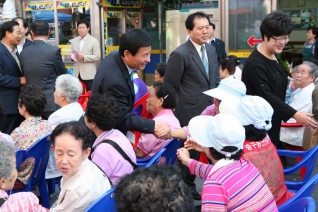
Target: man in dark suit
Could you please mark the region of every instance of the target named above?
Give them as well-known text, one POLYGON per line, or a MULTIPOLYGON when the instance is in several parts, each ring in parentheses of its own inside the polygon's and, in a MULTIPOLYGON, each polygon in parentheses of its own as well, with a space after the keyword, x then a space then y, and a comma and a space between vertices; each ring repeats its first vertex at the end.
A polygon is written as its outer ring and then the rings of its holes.
POLYGON ((15 21, 19 23, 19 25, 21 32, 21 39, 18 45, 17 46, 18 54, 20 55, 23 49, 30 45, 33 42, 27 39, 26 38, 26 34, 28 30, 28 24, 25 18, 17 17, 12 20, 15 21))
POLYGON ((134 69, 143 70, 148 62, 150 61, 152 38, 148 33, 140 29, 134 29, 122 35, 120 39, 119 51, 113 52, 103 59, 98 69, 93 82, 92 93, 98 93, 102 94, 106 93, 107 95, 112 96, 116 99, 121 109, 121 117, 115 128, 121 131, 125 136, 129 129, 146 133, 153 133, 161 130, 167 133, 169 132, 169 128, 167 124, 143 118, 132 113, 135 97, 133 78, 134 69))
POLYGON ((20 125, 22 118, 19 113, 18 109, 18 105, 19 95, 21 85, 26 84, 26 79, 22 75, 20 64, 18 58, 16 54, 17 51, 15 47, 19 42, 21 38, 20 28, 17 22, 13 21, 9 21, 2 24, 1 29, 0 57, 0 101, 4 108, 5 112, 5 118, 0 124, 0 131, 7 134, 11 134, 14 129, 20 125))
MULTIPOLYGON (((178 96, 178 104, 175 110, 175 116, 179 119, 181 126, 187 126, 191 118, 200 114, 208 106, 212 104, 212 98, 202 93, 204 91, 217 87, 220 80, 217 55, 215 49, 210 45, 206 44, 208 39, 209 23, 209 18, 205 13, 197 12, 188 16, 188 17, 185 23, 190 39, 174 50, 171 54, 167 63, 166 72, 164 77, 164 81, 173 85, 177 92, 178 96)), ((196 190, 194 182, 195 178, 195 175, 191 175, 188 168, 180 163, 179 164, 185 175, 184 180, 190 187, 193 198, 197 200, 201 199, 200 195, 196 190)), ((198 160, 201 154, 195 150, 191 150, 190 153, 191 158, 198 160)))
POLYGON ((208 43, 210 43, 214 48, 215 46, 218 58, 218 62, 220 62, 222 60, 226 59, 227 54, 226 53, 225 49, 225 45, 224 41, 223 41, 219 39, 215 38, 214 34, 215 32, 215 25, 212 23, 210 23, 209 36, 208 43))
POLYGON ((21 66, 25 76, 28 84, 35 85, 41 88, 45 93, 47 98, 47 102, 42 118, 47 119, 54 112, 55 112, 58 106, 54 102, 54 98, 55 82, 57 77, 62 74, 66 74, 67 70, 62 60, 60 49, 57 47, 47 44, 47 40, 49 36, 49 26, 48 22, 44 21, 34 21, 30 26, 32 36, 34 40, 33 43, 26 48, 22 51, 20 56, 21 66))

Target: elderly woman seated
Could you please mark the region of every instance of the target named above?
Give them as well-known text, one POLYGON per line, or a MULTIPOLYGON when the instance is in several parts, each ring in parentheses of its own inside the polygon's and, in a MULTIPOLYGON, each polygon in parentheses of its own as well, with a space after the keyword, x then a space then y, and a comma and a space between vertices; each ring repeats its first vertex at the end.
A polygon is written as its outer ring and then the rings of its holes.
POLYGON ((115 98, 106 95, 96 94, 90 97, 85 115, 85 120, 86 126, 94 132, 97 137, 93 145, 93 151, 91 155, 92 161, 98 165, 108 176, 115 186, 124 175, 131 173, 133 170, 133 163, 136 164, 136 158, 132 146, 126 136, 119 131, 120 130, 113 129, 119 120, 120 116, 120 109, 115 98), (131 161, 126 160, 120 152, 118 152, 116 148, 121 149, 131 161), (113 144, 108 142, 115 142, 113 144))
POLYGON ((15 129, 11 134, 11 136, 17 149, 21 149, 26 150, 30 148, 34 143, 42 137, 48 134, 52 131, 50 124, 47 120, 42 120, 41 116, 44 110, 46 102, 46 96, 42 90, 38 87, 34 85, 26 85, 22 87, 19 98, 19 102, 18 106, 19 112, 26 120, 21 123, 20 126, 15 129))
MULTIPOLYGON (((170 84, 159 82, 155 82, 152 87, 150 91, 150 95, 147 101, 146 109, 154 116, 153 120, 166 123, 170 125, 170 129, 176 129, 180 128, 180 124, 178 120, 174 115, 173 110, 176 106, 177 102, 177 98, 176 93, 174 89, 170 84)), ((142 134, 140 140, 139 138, 138 144, 134 151, 135 151, 137 157, 140 158, 150 157, 157 153, 170 139, 161 139, 157 138, 152 134, 142 134)))
MULTIPOLYGON (((49 116, 48 121, 52 127, 53 130, 58 124, 71 121, 78 121, 84 112, 80 105, 77 101, 82 92, 82 86, 78 78, 68 74, 65 74, 58 76, 55 85, 54 102, 62 108, 59 109, 49 116)), ((46 179, 50 179, 58 177, 62 175, 56 166, 53 153, 51 150, 49 160, 45 175, 46 179)))
POLYGON ((38 212, 45 212, 50 211, 40 205, 39 206, 39 201, 37 197, 33 193, 29 192, 20 192, 15 194, 9 195, 5 192, 12 189, 17 178, 16 162, 15 153, 15 149, 14 145, 8 142, 2 138, 0 138, 0 211, 21 212, 21 211, 38 212))
POLYGON ((96 200, 104 193, 112 187, 107 176, 92 162, 88 158, 91 151, 91 139, 89 136, 88 129, 78 122, 69 122, 67 123, 63 123, 57 126, 53 131, 51 135, 51 139, 56 162, 58 169, 62 172, 63 176, 61 183, 61 191, 57 201, 50 210, 52 212, 79 211, 84 211, 96 200))
POLYGON ((125 176, 116 187, 114 200, 115 198, 117 212, 139 212, 143 211, 156 212, 160 211, 181 212, 192 212, 193 201, 188 186, 183 181, 181 172, 176 167, 165 165, 155 165, 145 169, 137 169, 131 174, 125 176))
POLYGON ((80 105, 77 101, 82 92, 82 86, 79 80, 71 75, 67 74, 63 74, 58 77, 57 78, 55 85, 54 100, 55 104, 59 105, 61 108, 49 116, 48 120, 52 127, 53 130, 58 124, 71 121, 78 121, 84 112, 80 105))
POLYGON ((204 164, 190 158, 188 150, 184 148, 178 149, 177 154, 184 165, 188 166, 191 174, 194 174, 204 180, 202 192, 202 211, 245 211, 249 210, 256 211, 278 211, 275 200, 258 169, 250 162, 241 158, 243 151, 243 144, 245 140, 245 130, 237 118, 231 114, 221 113, 215 116, 197 116, 190 120, 189 125, 189 130, 194 140, 200 145, 204 147, 204 151, 208 158, 212 161, 212 165, 204 164))

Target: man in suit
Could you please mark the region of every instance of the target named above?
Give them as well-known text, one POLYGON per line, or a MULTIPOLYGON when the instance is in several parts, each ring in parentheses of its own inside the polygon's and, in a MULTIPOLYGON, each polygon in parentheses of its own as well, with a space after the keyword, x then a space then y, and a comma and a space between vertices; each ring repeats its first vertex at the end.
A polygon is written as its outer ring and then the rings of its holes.
POLYGON ((18 106, 19 94, 21 85, 26 84, 26 79, 22 75, 20 64, 19 60, 16 53, 17 51, 15 47, 20 41, 21 37, 20 27, 18 23, 14 21, 9 21, 2 24, 1 29, 0 57, 0 101, 4 108, 5 112, 5 116, 4 120, 0 124, 0 131, 7 134, 11 134, 14 129, 19 126, 23 118, 19 115, 18 106))
POLYGON ((30 26, 32 36, 34 40, 33 43, 23 50, 20 56, 21 66, 25 76, 28 84, 35 85, 39 87, 43 90, 47 97, 47 101, 42 118, 47 120, 50 115, 55 112, 58 106, 54 102, 54 98, 55 82, 57 77, 62 74, 66 74, 67 70, 64 65, 59 47, 52 46, 47 44, 47 40, 49 36, 49 26, 48 22, 44 21, 34 21, 30 26))
POLYGON ((15 21, 19 23, 19 25, 21 32, 21 39, 18 45, 17 44, 17 49, 19 56, 21 53, 21 51, 32 43, 33 42, 27 39, 26 38, 26 34, 28 31, 28 25, 27 21, 24 18, 18 17, 14 18, 13 21, 15 21))
POLYGON ((96 72, 96 62, 101 58, 100 51, 100 47, 99 43, 97 39, 93 37, 88 33, 90 29, 90 24, 87 19, 83 19, 78 22, 77 25, 79 36, 73 39, 71 47, 71 53, 76 53, 76 61, 72 60, 71 55, 68 56, 70 60, 74 61, 74 69, 73 76, 78 77, 86 86, 87 90, 91 90, 92 85, 96 72))
MULTIPOLYGON (((175 110, 175 116, 179 119, 181 126, 187 126, 191 118, 200 114, 208 106, 212 104, 212 98, 202 93, 204 91, 217 87, 220 80, 217 55, 215 49, 210 45, 206 44, 208 40, 209 22, 208 16, 205 13, 197 12, 189 15, 185 23, 190 39, 174 50, 171 54, 167 63, 166 72, 164 78, 164 82, 169 83, 176 89, 178 96, 178 104, 175 110)), ((197 200, 201 199, 200 195, 196 190, 194 182, 195 178, 195 175, 191 175, 188 168, 180 163, 179 164, 184 174, 184 180, 190 187, 193 198, 197 200)), ((198 160, 200 156, 199 152, 191 150, 190 153, 191 158, 198 160)))
POLYGON ((102 94, 106 93, 107 95, 112 96, 116 99, 121 109, 121 117, 115 128, 122 132, 125 136, 128 130, 132 130, 139 131, 143 133, 152 133, 162 131, 169 133, 169 127, 166 123, 157 122, 137 116, 132 113, 135 97, 133 78, 134 69, 143 70, 148 62, 150 61, 152 38, 148 33, 140 29, 134 29, 122 35, 120 39, 119 51, 112 52, 108 56, 104 58, 99 67, 93 82, 92 93, 98 93, 102 94))
POLYGON ((218 57, 218 62, 220 62, 222 60, 226 59, 227 54, 226 53, 225 49, 225 45, 224 41, 223 41, 219 39, 215 38, 214 34, 215 32, 215 25, 212 23, 210 23, 209 33, 208 31, 209 36, 208 43, 209 43, 214 47, 216 48, 216 52, 218 57))

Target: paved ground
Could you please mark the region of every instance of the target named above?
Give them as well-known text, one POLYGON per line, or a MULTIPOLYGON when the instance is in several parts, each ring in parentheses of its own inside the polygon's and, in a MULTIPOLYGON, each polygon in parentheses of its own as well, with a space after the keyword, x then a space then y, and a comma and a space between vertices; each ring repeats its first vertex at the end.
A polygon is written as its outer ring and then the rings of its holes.
MULTIPOLYGON (((285 177, 286 180, 291 181, 299 181, 301 180, 299 172, 296 172, 296 173, 285 177)), ((195 182, 196 182, 198 192, 201 193, 202 188, 203 184, 203 180, 198 178, 197 178, 195 182)), ((318 211, 318 185, 317 185, 314 191, 312 196, 315 200, 317 205, 317 207, 316 211, 318 211)), ((57 200, 59 192, 58 188, 56 188, 56 192, 53 195, 52 194, 50 200, 52 206, 56 200, 57 200)), ((294 159, 290 158, 288 160, 288 165, 289 167, 296 163, 296 162, 294 159)), ((317 173, 318 173, 318 164, 316 164, 316 166, 313 172, 313 175, 317 173)), ((194 205, 200 205, 201 203, 201 201, 194 201, 194 205)))

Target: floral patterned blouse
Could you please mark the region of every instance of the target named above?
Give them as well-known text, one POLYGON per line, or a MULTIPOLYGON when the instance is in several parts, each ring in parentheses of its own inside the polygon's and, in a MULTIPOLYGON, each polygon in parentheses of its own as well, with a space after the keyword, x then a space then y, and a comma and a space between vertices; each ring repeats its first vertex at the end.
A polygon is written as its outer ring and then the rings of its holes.
POLYGON ((15 129, 11 134, 11 136, 14 142, 14 144, 17 149, 26 150, 30 148, 34 143, 42 137, 52 132, 51 126, 47 120, 42 120, 42 118, 40 117, 32 117, 28 118, 20 124, 20 126, 15 129))

